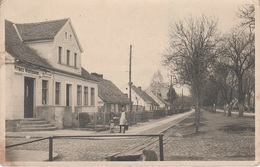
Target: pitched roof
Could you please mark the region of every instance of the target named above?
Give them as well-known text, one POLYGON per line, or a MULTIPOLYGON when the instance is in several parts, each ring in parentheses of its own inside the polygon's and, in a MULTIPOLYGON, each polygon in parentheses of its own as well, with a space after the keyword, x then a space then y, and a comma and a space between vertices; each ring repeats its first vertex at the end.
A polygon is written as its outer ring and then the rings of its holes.
POLYGON ((82 67, 81 68, 81 76, 86 79, 98 82, 99 80, 90 74, 87 70, 82 67))
POLYGON ((56 35, 68 21, 70 19, 66 18, 68 19, 65 19, 49 21, 34 23, 28 23, 20 24, 16 24, 16 26, 21 37, 23 41, 30 41, 45 40, 54 39, 54 38, 56 35))
POLYGON ((102 79, 104 78, 94 77, 99 81, 98 84, 98 94, 99 96, 104 102, 109 103, 119 103, 126 104, 130 103, 130 101, 123 92, 121 92, 119 88, 117 88, 110 80, 102 79))
POLYGON ((41 57, 33 50, 26 45, 27 44, 22 43, 16 30, 13 23, 7 20, 5 20, 5 50, 16 59, 17 59, 23 63, 36 65, 47 68, 52 69, 53 69, 51 65, 47 62, 47 60, 41 57))
POLYGON ((163 97, 159 96, 156 97, 159 98, 165 105, 170 106, 170 103, 164 100, 163 97))
POLYGON ((134 85, 132 85, 133 92, 134 90, 140 97, 141 98, 145 101, 151 102, 153 104, 157 106, 159 106, 159 104, 155 101, 154 101, 152 97, 151 97, 144 91, 139 88, 138 88, 134 85))
MULTIPOLYGON (((168 99, 167 94, 169 90, 169 88, 166 84, 162 84, 164 85, 160 86, 157 93, 162 96, 160 97, 164 100, 168 99)), ((155 95, 155 87, 154 89, 151 83, 148 88, 147 87, 146 92, 153 92, 155 95)))
MULTIPOLYGON (((62 70, 56 69, 49 64, 47 60, 39 56, 36 51, 32 49, 24 43, 21 40, 15 28, 15 26, 13 22, 6 20, 5 21, 5 50, 16 59, 19 60, 19 63, 23 63, 29 65, 34 65, 53 70, 59 72, 65 73, 71 75, 72 75, 97 82, 98 80, 91 76, 82 66, 81 75, 79 75, 74 73, 68 72, 62 70)), ((67 19, 62 19, 65 20, 67 19)))

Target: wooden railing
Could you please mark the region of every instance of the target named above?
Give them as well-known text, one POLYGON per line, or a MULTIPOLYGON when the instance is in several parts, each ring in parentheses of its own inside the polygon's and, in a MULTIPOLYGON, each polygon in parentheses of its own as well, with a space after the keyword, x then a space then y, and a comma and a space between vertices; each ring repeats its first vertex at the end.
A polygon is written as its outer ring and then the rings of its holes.
POLYGON ((53 141, 54 139, 69 138, 94 138, 111 137, 111 138, 118 137, 159 137, 159 145, 160 161, 164 161, 163 146, 163 138, 164 134, 162 133, 158 134, 143 134, 135 135, 127 134, 115 135, 111 134, 95 135, 84 135, 66 136, 50 136, 38 139, 37 139, 30 141, 20 143, 11 145, 8 145, 5 147, 6 149, 22 145, 30 144, 31 143, 38 142, 44 140, 49 140, 49 161, 53 161, 53 141))

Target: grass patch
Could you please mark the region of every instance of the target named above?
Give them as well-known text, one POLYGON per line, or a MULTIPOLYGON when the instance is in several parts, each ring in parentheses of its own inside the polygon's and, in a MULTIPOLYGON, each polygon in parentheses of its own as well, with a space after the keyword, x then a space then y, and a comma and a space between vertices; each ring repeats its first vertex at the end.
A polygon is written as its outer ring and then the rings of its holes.
POLYGON ((223 131, 229 133, 242 133, 246 131, 255 132, 255 127, 251 127, 250 125, 238 124, 230 124, 232 125, 227 125, 218 129, 218 130, 223 131))

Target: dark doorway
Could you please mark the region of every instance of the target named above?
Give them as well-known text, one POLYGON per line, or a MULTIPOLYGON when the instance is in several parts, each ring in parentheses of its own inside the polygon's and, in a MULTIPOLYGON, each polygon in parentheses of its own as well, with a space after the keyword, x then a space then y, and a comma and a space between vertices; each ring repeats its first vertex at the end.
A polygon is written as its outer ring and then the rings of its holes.
POLYGON ((66 84, 66 106, 70 106, 71 104, 71 84, 66 84))
POLYGON ((31 118, 33 117, 33 113, 34 97, 34 78, 25 77, 24 82, 24 117, 27 118, 31 118))

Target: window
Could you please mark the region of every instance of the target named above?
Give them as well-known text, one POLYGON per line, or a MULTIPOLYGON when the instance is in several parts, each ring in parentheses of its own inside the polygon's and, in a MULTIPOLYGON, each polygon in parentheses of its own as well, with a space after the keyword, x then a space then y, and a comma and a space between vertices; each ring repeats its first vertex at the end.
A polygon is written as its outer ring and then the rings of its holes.
POLYGON ((74 67, 77 67, 77 53, 74 53, 74 67))
POLYGON ((82 86, 78 85, 77 88, 77 105, 81 105, 82 103, 82 86))
POLYGON ((56 82, 55 85, 55 104, 58 105, 60 104, 60 82, 56 82))
POLYGON ((48 92, 48 81, 44 80, 42 80, 42 104, 45 105, 47 104, 48 92))
POLYGON ((70 65, 70 50, 67 50, 67 65, 70 65))
POLYGON ((88 87, 84 87, 84 105, 87 106, 88 106, 88 87))
POLYGON ((68 35, 66 31, 65 33, 65 39, 67 39, 67 35, 68 35))
POLYGON ((62 55, 62 47, 59 46, 58 51, 58 63, 61 63, 62 55))
POLYGON ((72 35, 70 33, 70 38, 69 38, 71 42, 72 38, 72 35))
POLYGON ((93 88, 91 88, 91 105, 94 106, 95 104, 95 89, 93 88))

